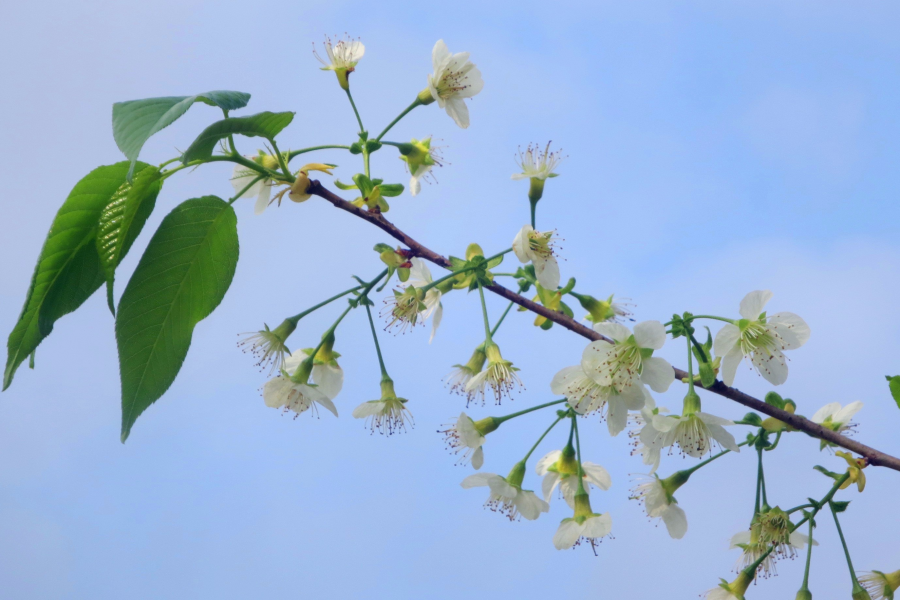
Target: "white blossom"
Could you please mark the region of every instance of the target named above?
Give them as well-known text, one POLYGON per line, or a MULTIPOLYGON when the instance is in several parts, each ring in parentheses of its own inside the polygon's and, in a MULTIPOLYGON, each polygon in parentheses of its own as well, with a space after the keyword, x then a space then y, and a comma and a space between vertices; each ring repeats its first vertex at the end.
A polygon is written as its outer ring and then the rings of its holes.
POLYGON ((611 386, 621 395, 638 394, 631 388, 645 384, 658 393, 665 392, 674 380, 674 369, 665 359, 652 356, 653 351, 661 349, 666 339, 665 327, 659 321, 645 321, 635 325, 633 334, 625 325, 609 322, 594 323, 594 329, 606 337, 612 339, 615 343, 599 340, 589 344, 582 355, 582 366, 585 373, 601 386, 611 386))
POLYGON ((611 516, 607 513, 602 514, 592 514, 588 516, 579 518, 568 518, 563 520, 553 538, 554 546, 559 550, 571 548, 584 543, 590 544, 593 549, 598 543, 611 532, 611 516))
MULTIPOLYGON (((441 302, 442 293, 436 287, 432 287, 425 294, 424 302, 424 307, 419 311, 421 320, 424 322, 428 317, 432 316, 432 330, 429 339, 429 343, 432 342, 442 319, 443 308, 441 302)), ((423 260, 417 257, 413 257, 410 261, 411 265, 409 278, 406 283, 419 289, 432 282, 432 275, 428 266, 423 260)))
POLYGON ((666 491, 662 480, 654 475, 639 476, 640 483, 635 486, 632 491, 633 497, 643 503, 647 516, 653 519, 661 519, 664 523, 670 536, 675 539, 681 539, 686 533, 688 524, 685 513, 678 505, 673 496, 666 491))
POLYGON ((793 313, 783 312, 768 316, 763 309, 773 294, 767 290, 749 292, 740 303, 740 313, 743 319, 725 325, 716 335, 714 347, 716 355, 722 358, 721 367, 721 379, 728 386, 733 384, 737 368, 744 358, 748 358, 761 376, 774 385, 784 384, 788 375, 788 368, 784 351, 798 348, 805 344, 810 335, 810 328, 803 319, 793 313))
POLYGON ((469 124, 469 114, 464 99, 473 97, 483 89, 483 82, 481 74, 477 67, 469 61, 469 52, 451 54, 443 40, 438 40, 433 49, 433 65, 434 73, 428 76, 428 88, 434 101, 438 103, 456 123, 460 128, 467 128, 469 124))
POLYGON ((699 458, 711 451, 715 442, 723 447, 734 452, 741 451, 732 434, 725 430, 724 426, 734 425, 733 421, 702 412, 696 412, 684 416, 658 414, 653 416, 652 423, 653 429, 648 431, 646 438, 642 435, 642 442, 646 445, 652 445, 658 448, 668 447, 677 444, 683 453, 692 457, 699 458))
POLYGON ((477 470, 482 467, 484 459, 483 446, 487 439, 477 428, 474 421, 463 411, 457 420, 442 432, 449 450, 455 454, 463 453, 458 464, 463 464, 470 460, 473 468, 477 470))
POLYGON ((315 386, 293 382, 289 377, 280 375, 266 382, 263 388, 263 397, 266 405, 273 408, 283 408, 285 412, 292 411, 298 415, 308 410, 318 404, 324 407, 338 417, 337 410, 332 401, 320 390, 315 386))
POLYGON ((556 177, 555 169, 563 159, 561 155, 561 150, 553 152, 549 151, 550 141, 543 150, 535 144, 529 144, 524 152, 520 150, 517 157, 517 162, 521 168, 521 172, 512 175, 512 180, 533 179, 546 180, 547 178, 556 177))
POLYGON ((516 520, 520 515, 528 520, 536 520, 541 513, 549 511, 549 505, 535 495, 533 491, 523 489, 519 486, 509 483, 505 477, 491 473, 477 473, 466 477, 460 485, 465 489, 477 487, 489 487, 490 494, 485 504, 486 508, 505 515, 512 521, 516 520))
POLYGON ((619 393, 612 385, 600 385, 591 377, 587 375, 582 365, 576 365, 571 367, 567 367, 558 372, 551 381, 551 391, 558 395, 564 395, 574 410, 580 414, 588 414, 598 410, 605 416, 610 435, 615 436, 625 428, 629 410, 640 410, 651 397, 643 385, 634 385, 625 389, 623 393, 619 393))
POLYGON ((536 277, 541 286, 550 291, 556 291, 560 282, 560 275, 558 263, 555 254, 553 239, 554 231, 540 232, 536 231, 529 225, 524 225, 514 238, 512 245, 513 251, 521 263, 531 262, 534 266, 536 277))
MULTIPOLYGON (((577 463, 573 456, 568 461, 561 450, 554 450, 540 459, 535 467, 537 475, 543 477, 542 490, 544 500, 549 503, 554 490, 559 487, 563 497, 569 506, 575 509, 574 498, 578 488, 577 463)), ((592 485, 604 491, 608 491, 611 486, 611 477, 604 467, 596 463, 584 461, 582 465, 582 479, 584 489, 589 492, 592 485)))

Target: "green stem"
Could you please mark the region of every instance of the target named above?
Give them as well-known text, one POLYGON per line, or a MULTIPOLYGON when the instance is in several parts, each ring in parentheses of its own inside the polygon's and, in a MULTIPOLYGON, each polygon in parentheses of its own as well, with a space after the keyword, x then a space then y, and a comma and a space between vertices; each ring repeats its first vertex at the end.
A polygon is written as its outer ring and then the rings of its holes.
POLYGON ((692 361, 693 357, 693 354, 691 350, 691 342, 689 338, 687 338, 687 354, 688 378, 689 394, 695 393, 694 388, 694 382, 693 365, 692 361))
POLYGON ((297 156, 306 153, 319 150, 330 149, 337 149, 350 150, 350 146, 340 145, 321 145, 302 149, 294 151, 290 151, 287 155, 288 162, 297 156))
POLYGON ((485 332, 485 336, 486 346, 492 343, 492 336, 490 326, 489 319, 487 311, 486 304, 483 292, 483 287, 479 281, 478 287, 482 309, 484 322, 485 332))
POLYGON ((577 494, 586 494, 583 481, 584 475, 582 464, 582 455, 580 449, 580 438, 577 423, 577 415, 574 411, 570 411, 575 436, 577 457, 578 469, 577 467, 578 487, 577 494))
POLYGON ((735 320, 716 316, 708 315, 696 315, 692 318, 696 319, 703 318, 717 320, 733 324, 735 320))
POLYGON ((536 200, 530 199, 530 207, 531 221, 531 225, 533 229, 536 227, 536 208, 538 201, 536 200))
POLYGON ((392 121, 388 124, 385 128, 375 139, 375 141, 381 141, 381 138, 397 123, 407 114, 415 108, 421 104, 421 102, 418 97, 392 121))
POLYGON ((834 520, 842 545, 849 571, 852 583, 853 583, 853 590, 855 593, 860 586, 856 574, 852 564, 851 557, 839 521, 837 514, 831 501, 829 500, 828 504, 833 516, 834 520))
MULTIPOLYGON (((694 473, 695 471, 717 459, 731 452, 731 450, 726 449, 691 467, 682 471, 684 473, 689 475, 694 473)), ((739 447, 752 443, 749 441, 745 441, 738 444, 739 447)))
POLYGON ((497 331, 512 307, 515 303, 511 301, 491 331, 491 336, 495 335, 497 331))
POLYGON ((365 306, 372 334, 383 380, 389 379, 385 366, 380 348, 374 323, 371 313, 370 307, 367 303, 365 306))
POLYGON ((304 311, 287 319, 296 325, 299 320, 311 313, 344 296, 365 287, 362 284, 344 291, 323 301, 304 311))
POLYGON ((707 357, 706 352, 703 347, 696 339, 693 334, 688 334, 689 339, 693 343, 699 354, 703 362, 711 362, 711 357, 707 357))
POLYGON ((494 422, 498 424, 517 417, 548 407, 566 402, 566 399, 562 399, 539 405, 513 413, 500 417, 494 417, 494 422))
POLYGON ((775 440, 770 446, 765 449, 767 451, 771 451, 775 449, 778 445, 780 441, 782 435, 782 431, 777 431, 775 440))
POLYGON ((546 436, 566 415, 562 415, 557 418, 547 429, 540 437, 531 448, 522 460, 523 463, 527 461, 536 449, 546 436))
POLYGON ((759 472, 763 507, 768 507, 766 488, 765 478, 764 473, 762 455, 762 449, 758 450, 759 458, 759 472))
POLYGON ((814 507, 815 505, 810 503, 806 503, 806 504, 799 505, 790 509, 785 511, 787 515, 788 514, 791 514, 798 511, 798 510, 802 510, 808 508, 814 507))
POLYGON ((813 534, 814 526, 812 520, 809 521, 808 550, 806 561, 804 576, 801 588, 801 590, 808 590, 808 584, 811 561, 811 556, 813 544, 813 534))
POLYGON ((284 157, 280 151, 274 139, 269 139, 273 151, 284 174, 289 177, 291 176, 289 169, 284 157))
POLYGON ((231 205, 237 200, 248 190, 254 185, 263 179, 263 176, 259 176, 255 178, 239 192, 235 196, 229 200, 228 204, 231 205))
POLYGON ((365 130, 356 106, 351 94, 351 93, 348 87, 345 91, 353 110, 359 125, 359 130, 362 134, 365 130))

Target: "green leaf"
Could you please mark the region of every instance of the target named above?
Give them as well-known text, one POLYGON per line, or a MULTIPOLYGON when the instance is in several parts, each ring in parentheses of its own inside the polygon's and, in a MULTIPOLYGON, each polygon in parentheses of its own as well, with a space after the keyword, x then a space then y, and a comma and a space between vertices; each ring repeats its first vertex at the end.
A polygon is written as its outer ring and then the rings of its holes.
POLYGON ((765 397, 765 402, 770 405, 783 410, 785 405, 784 401, 780 395, 775 392, 768 392, 765 397))
POLYGON ((197 101, 229 111, 244 107, 250 99, 250 94, 230 91, 213 91, 203 94, 191 96, 151 98, 117 103, 113 104, 113 135, 118 147, 131 162, 132 166, 128 173, 129 181, 133 172, 135 163, 145 142, 153 135, 168 126, 180 117, 197 101))
POLYGON ((889 386, 891 394, 894 400, 900 408, 900 375, 896 376, 886 376, 887 381, 889 382, 889 386))
POLYGON ((380 184, 379 187, 382 195, 388 197, 396 197, 402 194, 404 190, 404 186, 401 184, 380 184))
MULTIPOLYGON (((8 388, 18 367, 51 332, 56 321, 61 317, 75 310, 102 285, 104 278, 95 242, 101 213, 114 196, 125 186, 129 163, 121 162, 114 165, 98 167, 78 182, 72 190, 55 217, 39 257, 21 314, 8 340, 8 354, 2 389, 8 388)), ((149 165, 138 163, 138 168, 141 172, 149 165)), ((127 244, 121 252, 127 251, 127 244)))
POLYGON ((153 209, 162 184, 160 180, 161 172, 156 167, 148 166, 140 171, 134 179, 133 184, 125 184, 119 188, 100 214, 98 233, 96 239, 96 248, 107 285, 107 301, 111 312, 115 314, 113 291, 115 271, 131 244, 140 232, 153 209))
POLYGON ((221 301, 233 278, 239 253, 235 213, 229 204, 214 196, 206 196, 185 201, 165 217, 149 244, 122 296, 116 321, 116 335, 118 346, 122 387, 122 442, 126 440, 137 417, 164 393, 175 379, 187 354, 195 325, 210 314, 221 301))
POLYGON ((185 164, 193 160, 209 158, 220 140, 236 134, 248 137, 261 137, 271 140, 290 124, 296 113, 290 112, 275 113, 267 111, 250 116, 235 118, 227 118, 212 124, 204 130, 184 153, 181 159, 185 164))
POLYGON ((341 182, 337 178, 336 180, 335 178, 334 183, 336 187, 342 190, 349 190, 358 189, 358 186, 356 185, 345 184, 341 182))
POLYGON ((835 513, 841 513, 846 511, 851 501, 837 501, 831 500, 830 504, 835 513))

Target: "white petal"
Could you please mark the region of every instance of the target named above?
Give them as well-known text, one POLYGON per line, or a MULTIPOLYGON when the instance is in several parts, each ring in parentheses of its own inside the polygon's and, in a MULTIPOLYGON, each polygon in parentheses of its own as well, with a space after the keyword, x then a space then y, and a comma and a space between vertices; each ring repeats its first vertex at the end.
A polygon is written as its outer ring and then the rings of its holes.
POLYGON ((258 192, 257 199, 254 206, 254 213, 258 215, 263 213, 269 205, 271 196, 271 186, 265 181, 261 181, 251 189, 260 188, 258 192))
POLYGON ((743 356, 739 347, 735 347, 733 350, 724 355, 721 362, 720 369, 721 380, 728 386, 732 386, 733 384, 737 369, 743 359, 743 356))
POLYGON ((644 407, 648 397, 651 403, 653 402, 652 398, 644 385, 640 384, 634 384, 625 389, 625 390, 617 396, 628 410, 640 410, 644 407))
POLYGON ((609 490, 612 484, 610 475, 605 468, 597 464, 589 462, 583 462, 582 468, 589 482, 599 488, 605 491, 609 490))
POLYGON ((557 291, 560 281, 560 273, 556 257, 551 256, 543 260, 536 258, 533 261, 536 277, 541 286, 551 291, 557 291))
POLYGON ((509 499, 515 498, 520 491, 507 482, 504 478, 498 476, 489 480, 488 484, 493 494, 509 499))
POLYGON ((462 98, 456 97, 451 97, 446 99, 446 104, 445 109, 447 113, 455 122, 460 128, 466 129, 470 125, 468 108, 462 98))
POLYGON ((379 401, 373 402, 365 402, 359 405, 353 410, 352 415, 354 418, 363 419, 379 413, 384 407, 383 403, 379 401))
POLYGON ((287 403, 287 399, 292 383, 289 379, 282 377, 276 377, 266 382, 263 388, 263 397, 266 405, 273 408, 279 408, 283 406, 287 403))
POLYGON ((676 428, 680 421, 678 418, 661 414, 653 415, 652 424, 653 428, 660 432, 669 432, 676 428))
POLYGON ((474 469, 479 470, 483 466, 484 458, 483 447, 479 446, 472 455, 471 460, 471 464, 474 469))
POLYGON ((604 537, 610 533, 612 524, 611 517, 607 512, 596 516, 588 517, 584 523, 584 529, 582 535, 592 538, 600 538, 604 537))
POLYGON ((544 477, 542 481, 542 493, 545 500, 549 502, 552 496, 554 490, 560 481, 560 477, 558 473, 554 472, 548 472, 544 477))
POLYGON ((841 405, 837 402, 832 402, 822 407, 815 413, 811 419, 814 422, 820 424, 824 422, 829 417, 841 410, 841 405))
POLYGON ((499 478, 498 475, 491 473, 478 473, 467 476, 461 483, 461 487, 465 489, 488 486, 490 481, 495 478, 499 478))
POLYGON ((696 414, 702 421, 708 425, 731 426, 736 424, 731 420, 704 412, 697 412, 696 414))
POLYGON ((739 548, 738 544, 749 544, 751 540, 751 533, 749 530, 745 530, 738 533, 733 536, 730 541, 729 549, 739 548))
POLYGON ((796 337, 796 346, 790 347, 784 349, 793 349, 804 345, 808 340, 810 336, 810 329, 808 325, 802 318, 795 314, 790 312, 782 312, 772 315, 768 320, 769 325, 777 325, 780 334, 784 328, 790 330, 796 337))
POLYGON ((543 476, 547 474, 550 467, 559 459, 562 454, 562 450, 553 450, 541 458, 536 465, 536 474, 539 476, 543 476))
POLYGON ((773 295, 771 291, 767 290, 759 290, 748 293, 741 302, 739 311, 742 317, 749 320, 757 320, 763 311, 765 306, 773 295))
POLYGON ((854 401, 836 412, 832 418, 833 422, 844 424, 849 423, 855 414, 863 407, 863 403, 860 401, 854 401))
POLYGON ((417 256, 410 259, 411 266, 409 270, 409 278, 407 281, 408 284, 418 288, 423 286, 433 281, 431 272, 425 261, 417 256))
POLYGON ((714 349, 716 356, 722 357, 734 350, 738 344, 740 336, 740 329, 736 326, 732 324, 726 324, 717 332, 714 343, 714 349))
POLYGON ((634 326, 634 332, 635 340, 640 347, 658 350, 662 348, 666 340, 666 332, 665 327, 658 321, 650 320, 639 323, 634 326))
POLYGON ((606 321, 608 322, 600 322, 593 325, 594 330, 608 338, 620 342, 627 340, 631 335, 631 331, 623 325, 606 321))
POLYGON ((654 391, 658 393, 662 393, 666 391, 674 380, 674 371, 671 365, 665 359, 657 357, 651 357, 642 361, 643 366, 640 378, 642 382, 646 384, 654 391))
POLYGON ((316 402, 328 410, 337 417, 338 416, 338 412, 335 406, 331 400, 323 394, 321 396, 312 398, 312 400, 316 402))
POLYGON ((530 257, 528 252, 529 242, 528 244, 529 234, 534 229, 529 225, 525 225, 516 235, 513 241, 512 246, 514 253, 521 263, 526 263, 530 261, 530 257))
POLYGON ((780 385, 784 383, 788 376, 788 371, 787 362, 782 352, 777 349, 771 349, 769 353, 759 351, 755 352, 751 358, 751 362, 763 378, 774 385, 780 385))
POLYGON ((411 175, 410 179, 409 188, 411 196, 417 196, 421 191, 421 183, 419 177, 415 175, 411 175))
POLYGON ((436 76, 439 76, 441 71, 446 63, 448 62, 451 56, 448 48, 444 41, 441 39, 434 44, 432 56, 433 62, 433 68, 436 76))
POLYGON ((607 415, 606 415, 609 434, 614 437, 620 433, 626 427, 628 412, 623 401, 618 396, 611 396, 607 405, 607 415))
POLYGON ((435 336, 442 319, 443 310, 442 305, 440 302, 434 312, 432 320, 432 330, 431 334, 429 338, 429 343, 431 343, 435 336))
POLYGON ((563 520, 553 538, 553 544, 559 550, 570 549, 581 536, 584 526, 571 519, 563 520))
POLYGON ((666 526, 668 532, 671 537, 675 539, 682 539, 686 533, 688 524, 685 513, 677 504, 672 504, 662 513, 661 517, 666 526))
POLYGON ((539 516, 541 512, 549 512, 549 507, 548 503, 540 499, 531 491, 522 491, 515 497, 515 504, 522 516, 528 520, 536 520, 539 516))
POLYGON ((327 365, 314 365, 312 371, 312 378, 318 389, 330 399, 334 399, 338 395, 342 388, 343 382, 343 371, 340 366, 327 365))
POLYGON ((722 447, 735 452, 740 452, 740 448, 737 444, 733 435, 722 427, 722 426, 714 424, 709 424, 708 427, 710 434, 722 447))

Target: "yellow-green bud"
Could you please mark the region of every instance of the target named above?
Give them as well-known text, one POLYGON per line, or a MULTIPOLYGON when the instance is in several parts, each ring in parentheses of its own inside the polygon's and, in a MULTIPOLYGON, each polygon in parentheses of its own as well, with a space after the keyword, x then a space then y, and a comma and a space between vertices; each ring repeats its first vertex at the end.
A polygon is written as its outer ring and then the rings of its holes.
POLYGON ((431 88, 425 87, 417 96, 418 102, 422 105, 429 105, 435 101, 430 89, 431 88))
POLYGON ((471 260, 476 256, 484 256, 484 253, 480 245, 476 243, 472 243, 467 246, 465 255, 467 262, 471 260))
POLYGON ((805 588, 798 591, 795 597, 795 600, 812 600, 813 597, 811 592, 805 588))

